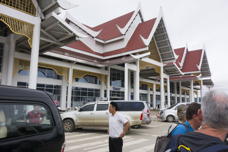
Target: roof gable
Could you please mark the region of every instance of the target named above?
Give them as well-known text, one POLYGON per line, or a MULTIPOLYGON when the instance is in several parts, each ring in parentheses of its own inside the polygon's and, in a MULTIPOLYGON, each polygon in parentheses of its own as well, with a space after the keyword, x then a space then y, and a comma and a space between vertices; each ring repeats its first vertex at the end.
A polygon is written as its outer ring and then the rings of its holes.
POLYGON ((185 48, 183 47, 184 48, 179 48, 174 50, 175 54, 178 56, 176 60, 176 64, 178 67, 182 67, 180 65, 182 61, 184 58, 184 54, 185 48))
POLYGON ((185 61, 183 65, 182 71, 185 72, 195 72, 200 70, 199 67, 199 66, 201 62, 202 50, 195 50, 193 51, 188 51, 186 55, 185 61))
POLYGON ((122 28, 126 25, 131 18, 134 13, 134 11, 131 12, 116 18, 107 22, 92 28, 91 29, 95 31, 99 31, 101 30, 100 34, 97 36, 95 37, 97 38, 105 41, 113 39, 119 37, 123 35, 119 30, 117 26, 117 25, 122 28))

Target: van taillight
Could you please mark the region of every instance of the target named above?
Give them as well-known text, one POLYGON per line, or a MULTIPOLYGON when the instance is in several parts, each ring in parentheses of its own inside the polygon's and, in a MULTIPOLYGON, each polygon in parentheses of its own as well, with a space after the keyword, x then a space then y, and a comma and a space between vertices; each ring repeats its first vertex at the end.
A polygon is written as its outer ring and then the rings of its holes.
POLYGON ((62 146, 61 151, 62 152, 64 152, 65 146, 65 142, 62 146))
POLYGON ((141 113, 140 118, 140 120, 143 120, 143 113, 141 113))

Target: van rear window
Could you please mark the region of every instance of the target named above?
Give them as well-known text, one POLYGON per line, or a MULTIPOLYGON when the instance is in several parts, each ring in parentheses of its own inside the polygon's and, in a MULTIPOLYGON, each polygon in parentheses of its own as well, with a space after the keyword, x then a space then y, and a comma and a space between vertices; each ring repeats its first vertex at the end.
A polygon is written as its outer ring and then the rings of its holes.
POLYGON ((116 102, 118 106, 119 110, 117 111, 142 111, 145 107, 143 103, 141 102, 116 102))
POLYGON ((10 138, 24 136, 33 135, 52 130, 53 128, 53 121, 52 116, 50 112, 46 107, 47 106, 36 104, 18 104, 0 103, 0 139, 10 138))

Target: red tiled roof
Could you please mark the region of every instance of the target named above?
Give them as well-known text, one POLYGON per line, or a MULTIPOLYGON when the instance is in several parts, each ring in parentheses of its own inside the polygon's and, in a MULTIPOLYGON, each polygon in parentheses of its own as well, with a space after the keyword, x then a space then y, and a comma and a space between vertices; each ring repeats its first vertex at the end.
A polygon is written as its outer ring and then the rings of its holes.
POLYGON ((92 28, 92 30, 97 31, 102 30, 101 32, 96 38, 106 41, 109 40, 122 36, 122 35, 118 29, 116 25, 117 25, 122 28, 125 27, 125 26, 128 22, 134 13, 134 11, 131 12, 119 17, 107 22, 92 28))
POLYGON ((185 49, 186 48, 179 48, 174 50, 175 54, 179 57, 176 59, 176 64, 179 68, 180 66, 180 64, 183 58, 184 53, 185 49))
POLYGON ((196 50, 194 51, 188 51, 186 55, 185 61, 183 65, 182 71, 185 72, 192 72, 201 70, 196 66, 200 64, 201 57, 202 53, 202 50, 196 50))
POLYGON ((126 52, 134 50, 141 49, 146 47, 142 40, 141 41, 140 35, 144 37, 146 39, 148 38, 151 31, 154 26, 154 24, 156 20, 156 18, 152 19, 142 23, 140 23, 134 32, 127 45, 125 48, 120 49, 108 52, 102 54, 94 51, 85 44, 84 43, 80 41, 76 41, 71 43, 67 45, 66 46, 79 50, 85 51, 96 55, 105 56, 109 56, 126 52))

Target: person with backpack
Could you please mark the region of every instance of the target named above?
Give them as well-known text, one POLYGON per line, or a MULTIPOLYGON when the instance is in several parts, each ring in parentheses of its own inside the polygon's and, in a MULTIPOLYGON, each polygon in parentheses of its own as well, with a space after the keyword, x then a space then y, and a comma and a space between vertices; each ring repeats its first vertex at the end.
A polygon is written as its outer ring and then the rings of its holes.
POLYGON ((199 130, 183 135, 176 136, 176 140, 174 145, 166 150, 165 152, 228 152, 228 146, 225 142, 226 139, 228 134, 228 94, 225 93, 220 91, 209 91, 204 97, 202 101, 202 112, 203 120, 201 128, 199 130))
POLYGON ((171 133, 171 136, 174 136, 188 133, 189 132, 193 132, 193 131, 198 129, 201 125, 202 121, 202 117, 201 106, 199 103, 193 102, 187 108, 186 113, 184 109, 185 108, 187 107, 182 107, 182 110, 179 109, 178 114, 181 115, 181 110, 182 112, 182 119, 184 119, 184 117, 183 115, 185 114, 186 121, 183 123, 179 123, 174 129, 171 133))

